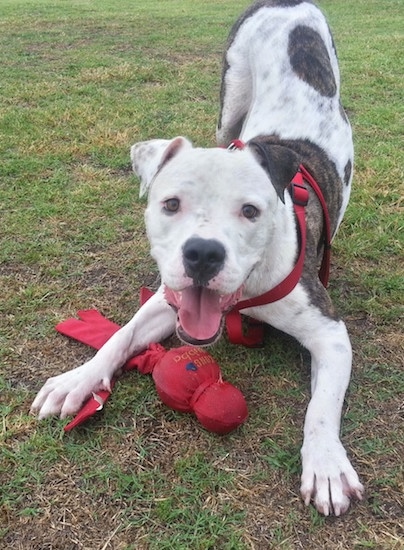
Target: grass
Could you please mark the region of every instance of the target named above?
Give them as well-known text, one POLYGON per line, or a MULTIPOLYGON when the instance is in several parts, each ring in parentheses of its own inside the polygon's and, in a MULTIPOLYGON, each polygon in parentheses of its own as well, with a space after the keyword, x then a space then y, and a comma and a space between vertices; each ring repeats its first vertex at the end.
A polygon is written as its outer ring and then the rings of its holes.
POLYGON ((185 134, 204 147, 213 143, 217 109, 221 57, 228 28, 248 2, 239 0, 194 2, 190 0, 98 1, 3 0, 0 7, 0 187, 0 362, 0 547, 18 549, 233 550, 278 548, 397 549, 404 548, 403 499, 403 349, 400 319, 403 290, 402 219, 403 140, 402 133, 403 42, 401 0, 322 1, 337 42, 343 80, 343 101, 355 128, 356 168, 352 201, 335 243, 331 293, 348 326, 353 341, 355 365, 343 423, 343 440, 367 490, 366 501, 353 506, 343 519, 324 518, 300 502, 298 477, 302 422, 309 392, 308 355, 287 337, 271 330, 264 350, 230 347, 224 339, 212 350, 226 377, 244 391, 250 410, 249 421, 228 437, 218 437, 203 431, 193 417, 168 410, 158 401, 151 379, 132 372, 120 381, 103 413, 67 436, 63 432, 63 422, 53 419, 39 423, 27 414, 31 400, 45 378, 90 358, 92 351, 57 335, 52 326, 81 309, 94 307, 121 324, 128 320, 138 304, 138 288, 155 281, 156 269, 149 257, 143 222, 144 203, 138 200, 138 183, 131 173, 128 151, 134 141, 185 134))

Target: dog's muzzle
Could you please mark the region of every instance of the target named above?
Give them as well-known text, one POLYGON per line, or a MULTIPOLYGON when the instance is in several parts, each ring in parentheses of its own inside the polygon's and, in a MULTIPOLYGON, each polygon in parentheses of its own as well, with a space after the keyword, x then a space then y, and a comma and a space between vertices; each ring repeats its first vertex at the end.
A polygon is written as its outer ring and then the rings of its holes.
POLYGON ((197 237, 192 237, 186 241, 183 247, 183 262, 186 274, 188 277, 192 278, 195 286, 207 286, 210 280, 218 274, 224 265, 226 254, 224 246, 218 241, 214 239, 205 239, 197 237))
POLYGON ((242 287, 229 294, 222 294, 217 290, 210 288, 210 283, 220 272, 224 266, 226 258, 226 251, 224 247, 217 239, 205 239, 195 236, 188 239, 183 246, 183 263, 186 275, 193 281, 187 286, 178 290, 174 290, 166 286, 164 291, 165 299, 177 311, 177 333, 181 340, 192 345, 207 345, 213 343, 219 336, 221 332, 223 315, 241 299, 242 287))

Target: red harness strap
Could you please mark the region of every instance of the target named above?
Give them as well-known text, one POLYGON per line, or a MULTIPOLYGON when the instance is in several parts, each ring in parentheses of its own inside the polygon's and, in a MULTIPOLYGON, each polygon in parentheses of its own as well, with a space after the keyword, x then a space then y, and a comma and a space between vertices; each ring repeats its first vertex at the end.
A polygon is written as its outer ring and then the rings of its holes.
POLYGON ((318 184, 311 174, 307 171, 303 165, 300 165, 300 170, 302 173, 305 181, 307 181, 315 192, 322 208, 324 221, 323 225, 324 237, 324 245, 322 263, 319 272, 319 278, 325 288, 327 288, 329 280, 330 265, 331 259, 331 225, 328 208, 323 194, 318 184))
MULTIPOLYGON (((330 267, 331 237, 330 220, 327 205, 319 185, 302 164, 288 187, 293 202, 294 210, 297 219, 300 236, 300 252, 294 268, 284 280, 272 289, 263 294, 256 297, 244 300, 236 304, 226 315, 226 324, 229 340, 233 343, 251 347, 261 345, 263 340, 263 324, 251 319, 247 334, 243 333, 240 310, 272 303, 281 299, 289 294, 295 287, 300 280, 303 269, 306 244, 306 229, 305 208, 308 202, 309 194, 304 182, 309 184, 315 192, 322 207, 324 219, 324 246, 322 262, 319 272, 319 277, 325 288, 328 284, 330 267)), ((243 148, 245 144, 239 140, 235 140, 229 146, 230 150, 243 148)))
POLYGON ((238 302, 226 315, 226 326, 229 339, 232 343, 244 345, 250 347, 261 345, 263 337, 263 324, 255 322, 251 325, 247 334, 243 334, 240 310, 272 303, 279 300, 289 294, 295 287, 300 279, 304 263, 306 243, 306 235, 305 208, 308 202, 309 194, 304 182, 302 171, 299 169, 288 187, 290 191, 298 224, 300 236, 300 250, 298 258, 294 267, 287 277, 272 289, 261 295, 238 302))

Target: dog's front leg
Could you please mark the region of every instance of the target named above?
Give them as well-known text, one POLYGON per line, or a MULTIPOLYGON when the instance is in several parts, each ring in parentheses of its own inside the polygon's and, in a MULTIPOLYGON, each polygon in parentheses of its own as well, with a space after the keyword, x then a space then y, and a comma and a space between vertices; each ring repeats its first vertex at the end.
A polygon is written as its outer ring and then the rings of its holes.
POLYGON ((348 509, 351 497, 362 499, 363 487, 347 456, 339 437, 341 415, 345 393, 350 379, 352 351, 345 325, 342 321, 325 320, 322 329, 316 333, 307 345, 311 353, 312 361, 312 396, 308 408, 305 421, 303 446, 301 451, 302 463, 301 494, 307 506, 312 499, 318 511, 327 516, 332 513, 338 516, 348 509))
POLYGON ((171 334, 175 328, 176 314, 164 299, 162 287, 158 292, 143 305, 135 315, 130 322, 113 335, 91 360, 74 369, 49 379, 38 393, 31 407, 31 412, 38 415, 40 419, 52 415, 60 414, 61 418, 74 414, 78 411, 83 403, 92 393, 102 389, 109 390, 111 381, 128 359, 144 350, 150 343, 160 341, 171 334))

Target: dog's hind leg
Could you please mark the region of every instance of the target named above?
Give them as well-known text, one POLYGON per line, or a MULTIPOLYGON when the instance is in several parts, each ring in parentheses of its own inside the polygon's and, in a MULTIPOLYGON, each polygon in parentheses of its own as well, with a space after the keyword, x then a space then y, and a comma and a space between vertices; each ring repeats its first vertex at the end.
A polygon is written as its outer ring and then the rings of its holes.
POLYGON ((216 134, 217 144, 220 146, 227 146, 231 141, 240 137, 244 122, 249 110, 251 104, 253 91, 249 63, 248 65, 245 52, 238 52, 236 56, 233 52, 234 43, 228 51, 225 58, 222 79, 220 97, 220 112, 216 134))

